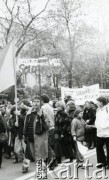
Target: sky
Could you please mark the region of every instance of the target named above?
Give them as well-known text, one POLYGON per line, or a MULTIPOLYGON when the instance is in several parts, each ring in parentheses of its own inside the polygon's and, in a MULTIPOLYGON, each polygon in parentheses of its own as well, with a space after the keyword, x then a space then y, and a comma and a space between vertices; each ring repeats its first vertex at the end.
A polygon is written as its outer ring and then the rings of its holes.
POLYGON ((90 0, 92 1, 91 4, 87 4, 86 13, 87 11, 88 16, 86 18, 86 22, 90 25, 97 29, 100 33, 99 35, 98 33, 99 41, 103 41, 103 45, 106 51, 109 47, 109 0, 90 0))
POLYGON ((108 24, 109 20, 109 0, 92 0, 91 4, 87 3, 87 6, 86 11, 88 15, 87 19, 88 23, 94 25, 92 26, 96 27, 102 32, 108 28, 109 28, 109 22, 108 24))

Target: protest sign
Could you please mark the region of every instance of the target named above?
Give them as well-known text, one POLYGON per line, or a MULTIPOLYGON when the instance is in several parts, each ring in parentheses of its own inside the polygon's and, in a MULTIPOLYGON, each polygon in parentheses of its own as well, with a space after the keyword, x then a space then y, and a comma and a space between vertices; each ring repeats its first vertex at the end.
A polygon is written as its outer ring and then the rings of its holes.
POLYGON ((99 89, 100 96, 102 96, 109 97, 109 89, 99 89))
POLYGON ((96 102, 96 100, 99 96, 99 84, 95 84, 97 85, 87 86, 89 87, 85 86, 82 88, 73 89, 64 87, 61 87, 61 96, 63 101, 64 99, 64 98, 68 96, 68 95, 72 97, 72 99, 74 99, 76 104, 78 105, 82 105, 87 101, 91 101, 96 102))

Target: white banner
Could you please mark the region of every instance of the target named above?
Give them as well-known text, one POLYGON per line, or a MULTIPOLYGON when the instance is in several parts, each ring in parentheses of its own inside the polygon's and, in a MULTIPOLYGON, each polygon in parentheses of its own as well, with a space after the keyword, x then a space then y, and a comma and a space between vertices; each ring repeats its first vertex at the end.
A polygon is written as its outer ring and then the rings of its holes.
POLYGON ((100 92, 100 96, 106 96, 107 97, 108 96, 109 98, 109 89, 100 89, 99 92, 100 92))
POLYGON ((96 100, 99 96, 99 84, 95 84, 97 85, 87 86, 89 87, 84 86, 83 88, 74 89, 63 87, 61 87, 61 95, 63 101, 65 97, 69 95, 75 100, 76 105, 82 105, 87 101, 91 101, 96 102, 96 100))

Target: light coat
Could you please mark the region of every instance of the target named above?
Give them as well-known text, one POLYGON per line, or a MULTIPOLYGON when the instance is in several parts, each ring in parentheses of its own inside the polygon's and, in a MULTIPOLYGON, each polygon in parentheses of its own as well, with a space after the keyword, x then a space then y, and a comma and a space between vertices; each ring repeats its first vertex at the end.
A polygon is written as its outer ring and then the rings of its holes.
MULTIPOLYGON (((37 114, 34 119, 34 125, 33 129, 34 127, 33 133, 34 131, 34 148, 35 154, 34 152, 35 156, 35 160, 37 160, 37 158, 43 158, 43 161, 44 159, 45 161, 48 156, 48 131, 47 131, 40 135, 36 134, 35 133, 35 129, 37 118, 37 114)), ((24 131, 24 136, 27 137, 28 137, 28 125, 31 118, 28 117, 32 116, 32 110, 30 110, 27 115, 25 122, 24 131)), ((41 110, 38 112, 37 113, 40 117, 42 113, 42 110, 41 110)), ((45 116, 44 117, 46 118, 46 115, 44 114, 45 116)), ((47 119, 46 120, 47 122, 47 119)))
POLYGON ((109 103, 108 105, 101 107, 103 108, 98 108, 96 114, 95 127, 96 125, 97 131, 97 136, 100 137, 109 137, 109 103))

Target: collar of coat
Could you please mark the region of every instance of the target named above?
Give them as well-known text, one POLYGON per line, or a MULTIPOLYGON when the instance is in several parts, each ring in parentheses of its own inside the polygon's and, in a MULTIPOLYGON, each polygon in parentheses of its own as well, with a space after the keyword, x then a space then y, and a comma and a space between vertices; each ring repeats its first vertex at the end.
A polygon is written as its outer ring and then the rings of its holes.
POLYGON ((42 110, 41 108, 38 112, 36 111, 32 108, 28 110, 30 111, 27 112, 27 115, 29 115, 34 112, 35 112, 40 116, 41 116, 43 111, 42 110))

